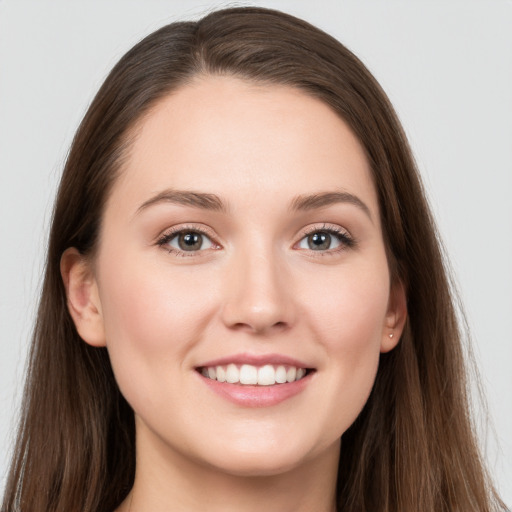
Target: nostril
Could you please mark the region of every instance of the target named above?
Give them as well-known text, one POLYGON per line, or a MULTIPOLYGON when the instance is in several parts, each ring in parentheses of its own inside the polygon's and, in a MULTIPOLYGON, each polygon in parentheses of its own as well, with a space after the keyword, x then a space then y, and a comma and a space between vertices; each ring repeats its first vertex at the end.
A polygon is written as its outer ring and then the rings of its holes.
POLYGON ((272 323, 254 321, 252 322, 239 322, 232 324, 231 328, 235 330, 247 331, 260 333, 274 331, 282 331, 287 329, 289 324, 284 321, 280 321, 272 323))

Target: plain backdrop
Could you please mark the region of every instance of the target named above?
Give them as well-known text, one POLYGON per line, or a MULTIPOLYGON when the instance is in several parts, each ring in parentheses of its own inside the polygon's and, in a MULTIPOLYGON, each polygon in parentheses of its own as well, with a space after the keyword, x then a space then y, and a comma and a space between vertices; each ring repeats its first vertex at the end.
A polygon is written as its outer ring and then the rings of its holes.
MULTIPOLYGON (((472 331, 475 353, 489 405, 491 428, 481 433, 482 444, 505 501, 512 505, 512 71, 512 1, 501 0, 387 1, 354 0, 268 0, 249 3, 280 9, 303 18, 334 35, 357 54, 381 82, 398 111, 411 142, 450 258, 472 331)), ((53 198, 72 135, 99 85, 120 56, 146 34, 171 21, 196 18, 215 7, 250 4, 246 2, 147 0, 0 0, 0 336, 0 490, 4 487, 9 452, 12 446, 15 418, 19 405, 25 360, 37 299, 53 198)))

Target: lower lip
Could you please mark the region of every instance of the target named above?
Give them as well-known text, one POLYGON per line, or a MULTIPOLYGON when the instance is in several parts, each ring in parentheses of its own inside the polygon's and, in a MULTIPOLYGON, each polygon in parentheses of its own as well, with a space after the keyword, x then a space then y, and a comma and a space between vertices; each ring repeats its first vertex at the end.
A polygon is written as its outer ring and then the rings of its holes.
POLYGON ((207 378, 198 373, 198 375, 202 380, 212 391, 231 402, 244 407, 268 407, 276 405, 301 393, 310 382, 314 371, 299 380, 289 383, 277 384, 269 386, 262 386, 231 384, 207 378))

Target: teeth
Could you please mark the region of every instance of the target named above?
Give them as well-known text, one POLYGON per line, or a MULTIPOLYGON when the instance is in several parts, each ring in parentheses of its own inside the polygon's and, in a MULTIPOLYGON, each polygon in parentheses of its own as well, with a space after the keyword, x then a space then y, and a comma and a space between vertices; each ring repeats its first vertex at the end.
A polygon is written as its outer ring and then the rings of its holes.
POLYGON ((277 383, 285 383, 286 381, 286 374, 287 374, 286 370, 284 366, 278 366, 275 373, 275 379, 277 383))
POLYGON ((251 385, 268 386, 277 384, 290 383, 303 378, 306 374, 306 368, 287 367, 283 365, 275 366, 268 364, 261 367, 245 364, 240 367, 234 364, 230 364, 226 366, 206 367, 201 368, 201 373, 204 377, 221 382, 227 382, 231 384, 251 385))
POLYGON ((250 385, 254 385, 258 383, 258 371, 256 367, 249 365, 242 365, 240 372, 240 376, 239 380, 241 384, 250 385))
POLYGON ((226 381, 229 383, 235 383, 239 382, 239 379, 240 373, 237 367, 233 364, 229 364, 227 367, 226 372, 226 381))
POLYGON ((223 367, 219 366, 215 368, 216 374, 216 380, 220 382, 225 382, 226 380, 226 373, 223 367))
POLYGON ((262 385, 264 386, 271 385, 275 385, 275 371, 272 365, 266 365, 258 369, 258 385, 262 385))

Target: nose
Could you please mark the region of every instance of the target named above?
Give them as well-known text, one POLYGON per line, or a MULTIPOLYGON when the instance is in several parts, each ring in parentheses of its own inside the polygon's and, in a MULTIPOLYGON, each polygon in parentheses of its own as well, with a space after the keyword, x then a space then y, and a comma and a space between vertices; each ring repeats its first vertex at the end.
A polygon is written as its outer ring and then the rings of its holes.
POLYGON ((295 321, 295 308, 293 298, 293 288, 290 276, 285 264, 270 250, 266 251, 260 250, 257 254, 246 252, 237 256, 231 263, 225 282, 225 298, 222 310, 222 318, 224 323, 228 328, 255 334, 269 334, 273 332, 279 332, 289 329, 295 321))

